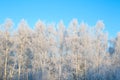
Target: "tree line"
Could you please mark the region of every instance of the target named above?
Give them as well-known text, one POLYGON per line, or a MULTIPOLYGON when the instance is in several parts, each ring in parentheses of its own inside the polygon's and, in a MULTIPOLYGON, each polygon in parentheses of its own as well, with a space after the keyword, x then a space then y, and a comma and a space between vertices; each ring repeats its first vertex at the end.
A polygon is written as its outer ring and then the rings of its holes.
POLYGON ((114 38, 110 39, 108 38, 108 34, 105 30, 105 26, 103 22, 104 21, 97 21, 97 23, 92 27, 87 24, 88 23, 83 22, 79 23, 77 19, 73 19, 69 24, 68 26, 63 25, 65 24, 61 20, 57 25, 51 24, 47 24, 43 22, 40 20, 38 20, 33 28, 29 27, 28 23, 24 20, 21 20, 17 27, 18 28, 13 28, 14 24, 11 19, 6 19, 4 23, 0 25, 0 80, 119 80, 120 78, 120 46, 120 33, 114 38))

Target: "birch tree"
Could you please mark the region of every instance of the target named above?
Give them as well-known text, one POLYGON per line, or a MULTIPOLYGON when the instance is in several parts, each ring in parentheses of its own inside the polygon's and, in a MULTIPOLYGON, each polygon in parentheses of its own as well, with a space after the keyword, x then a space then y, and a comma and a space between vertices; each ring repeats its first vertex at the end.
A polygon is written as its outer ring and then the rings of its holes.
POLYGON ((60 60, 59 69, 59 80, 61 80, 61 79, 62 75, 61 77, 62 72, 62 68, 63 56, 63 52, 66 52, 62 50, 64 50, 64 36, 65 28, 63 22, 61 21, 58 25, 59 29, 58 27, 58 38, 59 42, 58 40, 59 53, 60 60))
POLYGON ((43 22, 39 20, 36 24, 35 27, 34 36, 33 40, 34 48, 33 46, 34 52, 34 60, 33 64, 35 64, 34 67, 37 71, 40 71, 41 69, 42 75, 41 76, 43 80, 45 78, 44 73, 45 75, 45 69, 46 65, 45 67, 46 63, 47 53, 48 51, 47 50, 48 46, 47 41, 48 43, 46 36, 46 26, 43 22))
POLYGON ((95 50, 95 55, 94 56, 96 60, 93 60, 97 62, 94 62, 95 65, 97 69, 97 72, 94 74, 96 74, 96 78, 99 79, 100 79, 100 67, 103 63, 106 53, 108 44, 107 43, 108 39, 107 38, 107 34, 108 33, 104 32, 104 27, 105 27, 103 22, 101 21, 99 21, 96 23, 95 30, 94 29, 95 33, 93 34, 95 34, 94 38, 93 42, 94 40, 94 45, 93 43, 95 50))
POLYGON ((22 20, 18 26, 18 29, 16 33, 14 33, 15 35, 15 40, 16 44, 15 42, 16 50, 17 60, 18 58, 17 62, 18 60, 18 80, 20 80, 20 76, 22 78, 23 75, 20 75, 25 72, 25 69, 26 65, 25 67, 26 57, 26 52, 27 48, 31 45, 29 45, 30 43, 29 36, 28 36, 30 31, 29 27, 25 20, 22 20))
POLYGON ((54 24, 49 24, 47 27, 47 37, 49 48, 48 46, 49 50, 48 48, 49 52, 48 50, 49 59, 49 63, 48 64, 49 68, 48 66, 49 79, 55 80, 59 78, 57 77, 60 76, 55 74, 59 74, 58 71, 57 67, 58 69, 58 63, 57 65, 58 59, 57 60, 58 54, 57 55, 58 52, 57 41, 58 43, 57 38, 57 34, 56 29, 54 24))
POLYGON ((0 27, 2 27, 1 32, 0 39, 1 37, 1 43, 0 41, 1 45, 0 44, 1 49, 0 47, 1 51, 0 49, 2 55, 4 66, 4 73, 3 77, 4 75, 3 79, 6 80, 8 79, 9 72, 8 74, 9 70, 9 69, 8 65, 9 67, 8 63, 10 59, 10 56, 12 44, 12 40, 10 36, 11 36, 11 35, 10 31, 12 26, 13 26, 13 24, 12 20, 8 19, 6 19, 5 23, 0 27))

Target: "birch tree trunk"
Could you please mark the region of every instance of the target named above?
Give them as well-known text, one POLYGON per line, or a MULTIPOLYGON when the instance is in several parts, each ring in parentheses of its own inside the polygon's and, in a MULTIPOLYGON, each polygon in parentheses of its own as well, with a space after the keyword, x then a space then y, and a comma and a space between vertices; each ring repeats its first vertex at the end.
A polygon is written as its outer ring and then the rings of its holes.
POLYGON ((7 49, 5 52, 5 61, 4 74, 4 80, 7 80, 7 68, 8 56, 7 58, 8 54, 7 49))

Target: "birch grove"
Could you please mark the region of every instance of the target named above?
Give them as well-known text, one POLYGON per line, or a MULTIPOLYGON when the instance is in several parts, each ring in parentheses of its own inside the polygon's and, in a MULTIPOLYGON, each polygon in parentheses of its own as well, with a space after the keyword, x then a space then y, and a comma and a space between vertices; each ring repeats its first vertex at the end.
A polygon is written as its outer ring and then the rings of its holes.
POLYGON ((120 35, 119 31, 117 35, 115 38, 109 39, 107 31, 105 29, 105 25, 102 20, 97 21, 95 25, 90 27, 87 23, 83 22, 79 23, 77 19, 73 19, 68 26, 65 25, 63 21, 61 21, 57 24, 49 24, 42 22, 44 21, 39 20, 35 23, 34 27, 30 27, 27 22, 23 19, 18 25, 19 26, 14 26, 14 24, 11 19, 6 19, 5 22, 0 24, 0 80, 114 80, 118 80, 120 79, 119 74, 120 76, 120 35))

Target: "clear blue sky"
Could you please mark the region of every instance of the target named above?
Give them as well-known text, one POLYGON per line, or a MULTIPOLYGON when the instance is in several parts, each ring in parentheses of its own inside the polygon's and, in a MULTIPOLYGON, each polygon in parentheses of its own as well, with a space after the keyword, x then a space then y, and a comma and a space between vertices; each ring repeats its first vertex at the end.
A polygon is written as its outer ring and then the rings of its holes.
POLYGON ((73 18, 77 18, 79 22, 82 21, 83 21, 87 23, 92 26, 99 20, 103 20, 105 24, 106 28, 106 29, 109 33, 109 36, 115 36, 118 31, 120 31, 120 0, 0 0, 0 24, 3 23, 6 18, 11 18, 14 22, 16 26, 20 21, 20 20, 24 18, 26 21, 27 19, 28 24, 33 27, 36 21, 39 19, 49 23, 53 23, 53 22, 57 23, 61 20, 63 20, 65 24, 65 25, 69 25, 68 24, 73 18))

